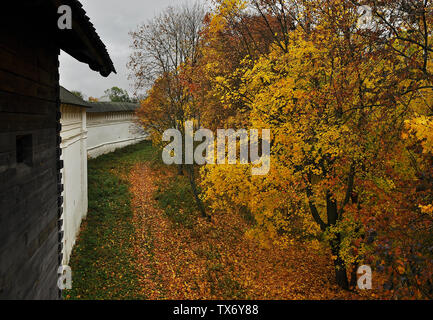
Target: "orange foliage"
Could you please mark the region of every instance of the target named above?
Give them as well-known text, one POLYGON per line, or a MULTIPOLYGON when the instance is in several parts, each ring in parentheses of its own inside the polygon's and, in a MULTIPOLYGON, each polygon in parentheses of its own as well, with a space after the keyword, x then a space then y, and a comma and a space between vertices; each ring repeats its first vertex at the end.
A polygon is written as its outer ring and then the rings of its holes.
POLYGON ((190 229, 172 223, 157 206, 154 196, 156 190, 155 181, 162 179, 168 183, 174 173, 163 169, 150 168, 148 164, 140 164, 135 167, 129 175, 133 197, 134 223, 136 230, 136 240, 134 254, 137 258, 141 292, 150 299, 214 299, 298 299, 361 299, 360 295, 343 291, 332 283, 332 268, 326 255, 319 252, 311 253, 312 248, 300 243, 294 243, 292 247, 264 249, 256 239, 248 239, 244 236, 249 227, 245 220, 239 216, 226 213, 216 216, 212 222, 197 217, 196 225, 190 229))

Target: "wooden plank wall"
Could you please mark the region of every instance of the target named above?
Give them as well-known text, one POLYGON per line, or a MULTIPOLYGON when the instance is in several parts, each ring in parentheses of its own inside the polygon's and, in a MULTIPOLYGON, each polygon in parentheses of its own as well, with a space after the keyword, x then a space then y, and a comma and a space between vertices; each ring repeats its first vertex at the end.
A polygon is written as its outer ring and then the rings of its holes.
POLYGON ((59 83, 58 60, 59 50, 48 35, 30 26, 23 31, 0 28, 0 299, 59 299, 59 291, 57 287, 59 256, 59 221, 61 213, 59 207, 62 202, 60 195, 61 188, 60 179, 60 140, 59 83), (32 135, 32 165, 16 162, 17 147, 16 136, 32 135))

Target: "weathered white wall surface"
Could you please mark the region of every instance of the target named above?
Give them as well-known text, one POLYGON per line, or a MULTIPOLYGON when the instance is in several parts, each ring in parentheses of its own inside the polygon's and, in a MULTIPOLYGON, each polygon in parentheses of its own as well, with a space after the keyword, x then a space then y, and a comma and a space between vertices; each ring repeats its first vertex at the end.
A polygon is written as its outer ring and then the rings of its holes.
POLYGON ((136 115, 132 112, 111 112, 93 113, 87 112, 88 143, 87 141, 89 158, 94 158, 104 154, 109 153, 129 145, 134 144, 146 139, 147 136, 142 129, 136 124, 136 115))
POLYGON ((62 104, 61 109, 62 115, 61 119, 62 129, 61 133, 62 141, 61 145, 62 151, 61 159, 65 162, 62 171, 62 176, 64 188, 63 195, 64 199, 63 210, 63 264, 67 266, 73 248, 80 230, 81 221, 86 217, 88 210, 87 162, 89 157, 93 158, 141 141, 148 137, 135 121, 136 117, 133 112, 110 112, 92 113, 86 112, 88 109, 75 106, 62 104))
POLYGON ((61 145, 62 151, 62 159, 64 162, 64 167, 62 171, 64 190, 63 195, 64 199, 63 210, 63 229, 64 233, 63 244, 63 264, 67 265, 77 236, 79 232, 82 219, 86 217, 88 209, 87 186, 87 141, 86 118, 86 109, 74 106, 61 105, 61 109, 62 115, 61 119, 62 129, 61 133, 62 141, 61 145))

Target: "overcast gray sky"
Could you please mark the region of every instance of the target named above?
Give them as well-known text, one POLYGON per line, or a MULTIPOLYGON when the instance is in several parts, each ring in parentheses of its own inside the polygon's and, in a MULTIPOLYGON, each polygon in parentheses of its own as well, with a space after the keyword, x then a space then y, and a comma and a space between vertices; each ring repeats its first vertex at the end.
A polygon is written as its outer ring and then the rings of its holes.
POLYGON ((62 52, 60 58, 60 84, 69 90, 77 90, 82 92, 87 98, 90 96, 100 98, 106 89, 116 86, 126 89, 132 94, 132 84, 128 79, 128 71, 126 67, 131 50, 130 47, 131 39, 128 33, 136 29, 136 27, 159 13, 165 8, 170 5, 175 5, 191 1, 194 2, 193 0, 81 0, 83 6, 95 27, 99 35, 106 46, 116 68, 117 74, 113 74, 106 78, 100 76, 100 74, 89 69, 87 65, 80 63, 72 58, 67 53, 62 52))

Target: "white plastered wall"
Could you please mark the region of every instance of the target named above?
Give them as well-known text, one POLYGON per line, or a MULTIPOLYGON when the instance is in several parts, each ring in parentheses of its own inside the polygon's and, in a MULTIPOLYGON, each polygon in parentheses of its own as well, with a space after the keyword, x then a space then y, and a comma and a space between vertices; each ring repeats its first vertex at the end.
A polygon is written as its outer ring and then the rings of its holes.
POLYGON ((64 187, 63 196, 64 200, 63 207, 63 229, 64 233, 63 242, 63 264, 68 265, 72 250, 79 232, 82 220, 86 217, 88 209, 87 182, 87 141, 86 118, 86 109, 74 106, 62 105, 61 108, 62 115, 61 120, 62 128, 61 133, 62 141, 61 145, 62 151, 62 159, 64 163, 62 171, 62 178, 64 187))
POLYGON ((117 149, 125 147, 129 145, 134 144, 147 139, 147 136, 136 122, 136 115, 132 112, 104 112, 102 113, 87 113, 88 145, 88 156, 91 158, 95 158, 101 155, 115 151, 117 149))

